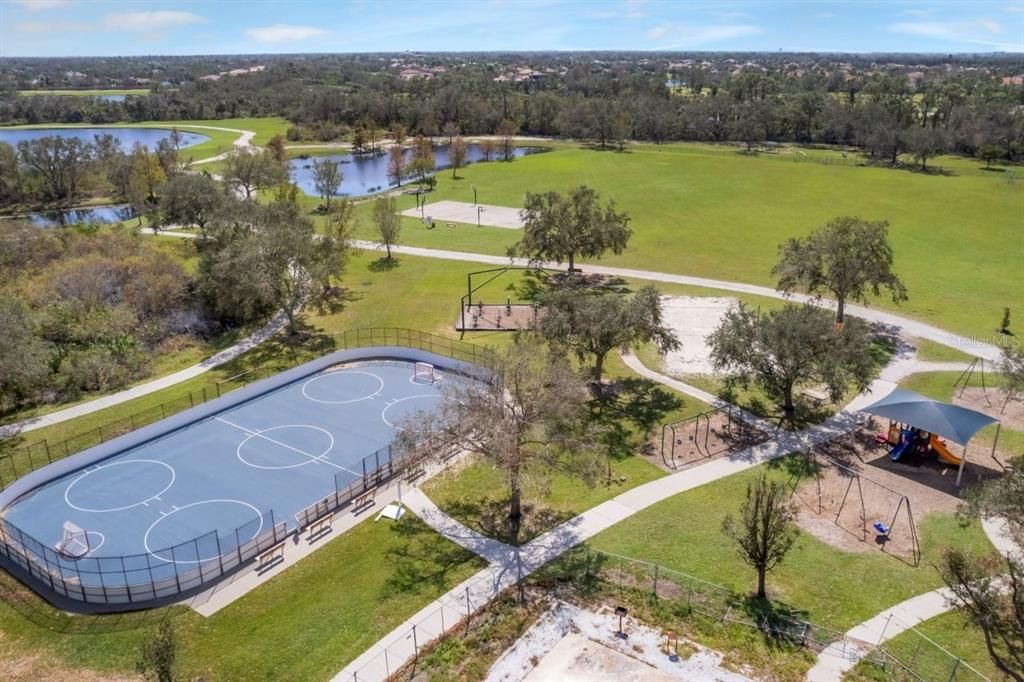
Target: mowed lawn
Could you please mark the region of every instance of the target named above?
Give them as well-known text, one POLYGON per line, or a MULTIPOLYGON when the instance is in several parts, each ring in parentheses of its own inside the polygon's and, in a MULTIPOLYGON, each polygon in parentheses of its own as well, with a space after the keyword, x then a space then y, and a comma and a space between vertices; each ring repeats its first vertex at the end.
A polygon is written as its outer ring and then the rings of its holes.
MULTIPOLYGON (((1024 319, 1024 239, 1021 235, 1024 184, 1006 180, 1006 173, 974 173, 969 161, 950 162, 953 168, 963 167, 964 175, 928 175, 889 168, 831 164, 785 155, 747 156, 731 148, 675 144, 671 145, 637 145, 625 153, 565 147, 504 163, 495 162, 470 165, 453 181, 451 171, 438 173, 438 188, 427 201, 449 199, 472 202, 474 185, 481 203, 522 207, 525 192, 566 191, 579 184, 589 184, 630 214, 634 235, 625 254, 603 258, 605 264, 769 285, 779 243, 790 237, 805 235, 835 216, 850 215, 890 222, 897 269, 909 289, 910 300, 898 307, 882 297, 873 303, 962 334, 986 336, 998 325, 1004 306, 1011 307, 1013 319, 1024 319)), ((406 217, 401 242, 411 245, 500 254, 519 238, 517 231, 464 225, 426 230, 419 220, 406 217)), ((361 237, 373 238, 368 206, 362 209, 361 237)), ((413 196, 399 199, 400 210, 415 206, 413 196)))
MULTIPOLYGON (((768 594, 773 601, 805 612, 807 620, 842 632, 889 606, 942 585, 935 567, 944 546, 962 547, 976 552, 989 552, 993 550, 979 523, 962 526, 952 514, 933 514, 917 519, 923 558, 917 568, 873 548, 863 552, 845 552, 803 531, 782 564, 767 577, 768 594)), ((784 484, 789 479, 783 466, 765 465, 725 478, 664 500, 602 532, 590 541, 598 549, 648 561, 721 585, 744 595, 756 588, 756 573, 739 559, 735 543, 722 533, 721 523, 726 513, 736 513, 745 495, 746 486, 764 472, 784 484)))
POLYGON ((44 679, 70 679, 89 670, 83 680, 134 673, 143 639, 161 618, 172 618, 179 641, 177 679, 242 680, 328 680, 376 641, 441 594, 483 567, 482 560, 438 535, 410 513, 397 523, 365 521, 207 619, 183 607, 126 615, 72 616, 57 611, 0 571, 0 588, 10 596, 0 602, 0 679, 15 682, 44 679))

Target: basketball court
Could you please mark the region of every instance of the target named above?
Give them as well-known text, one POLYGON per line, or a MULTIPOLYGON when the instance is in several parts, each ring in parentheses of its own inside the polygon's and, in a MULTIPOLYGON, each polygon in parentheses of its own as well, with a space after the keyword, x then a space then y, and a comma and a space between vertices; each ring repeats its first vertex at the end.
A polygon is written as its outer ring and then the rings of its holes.
POLYGON ((523 224, 519 214, 520 208, 492 205, 478 204, 448 200, 444 200, 427 204, 422 208, 411 208, 402 212, 402 216, 429 219, 433 228, 444 228, 450 224, 454 228, 456 223, 513 229, 522 229, 523 224))
POLYGON ((77 560, 123 562, 130 581, 133 561, 149 567, 165 565, 170 573, 217 558, 220 546, 250 541, 276 521, 295 525, 294 515, 375 467, 387 462, 389 447, 403 419, 439 405, 442 375, 427 364, 398 361, 371 361, 338 366, 304 378, 85 468, 62 476, 25 495, 4 510, 5 521, 50 547, 66 543, 77 560))

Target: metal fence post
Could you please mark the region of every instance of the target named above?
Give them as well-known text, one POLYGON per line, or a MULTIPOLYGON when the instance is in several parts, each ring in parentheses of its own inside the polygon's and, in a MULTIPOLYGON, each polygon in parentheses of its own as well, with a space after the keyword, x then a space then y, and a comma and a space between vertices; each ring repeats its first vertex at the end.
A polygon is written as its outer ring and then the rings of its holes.
POLYGON ((415 623, 412 627, 412 632, 414 644, 414 654, 416 662, 418 662, 418 647, 416 629, 415 623))
POLYGON ((655 563, 654 568, 653 591, 653 596, 656 601, 658 598, 658 591, 659 565, 655 563))
POLYGON ((466 618, 466 634, 468 635, 470 630, 471 612, 469 587, 467 585, 466 590, 467 617, 466 618))

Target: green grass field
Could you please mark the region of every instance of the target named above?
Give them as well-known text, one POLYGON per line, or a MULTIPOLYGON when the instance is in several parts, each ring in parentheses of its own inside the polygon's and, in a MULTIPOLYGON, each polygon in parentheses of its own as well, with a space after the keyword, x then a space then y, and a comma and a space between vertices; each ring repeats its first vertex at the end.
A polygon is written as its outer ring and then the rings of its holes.
MULTIPOLYGON (((963 167, 964 175, 926 175, 897 169, 823 163, 815 158, 839 153, 812 149, 814 157, 783 155, 747 156, 730 147, 677 144, 634 146, 627 153, 571 148, 520 158, 511 163, 485 163, 468 166, 455 181, 448 172, 438 174, 438 188, 429 201, 448 199, 473 202, 473 184, 482 203, 521 207, 525 191, 567 190, 578 184, 588 184, 629 212, 634 235, 625 253, 602 260, 607 264, 769 285, 778 245, 788 237, 804 235, 839 214, 889 220, 898 273, 907 284, 910 300, 899 307, 881 297, 874 304, 961 333, 985 338, 997 327, 1004 306, 1011 306, 1014 319, 1024 319, 1024 273, 1018 266, 1023 252, 1019 232, 1024 185, 996 174, 966 174, 976 163, 954 158, 947 163, 954 172, 963 167)), ((456 229, 425 229, 418 219, 406 218, 402 241, 410 245, 500 254, 519 237, 514 230, 459 225, 456 229)), ((358 235, 371 239, 372 227, 367 219, 358 235)), ((413 197, 400 198, 399 209, 415 206, 413 197)))
POLYGON ((149 95, 149 90, 145 88, 134 88, 118 89, 67 89, 39 90, 22 90, 18 92, 18 96, 79 96, 83 97, 111 95, 121 95, 144 96, 149 95))
MULTIPOLYGON (((768 576, 769 596, 776 602, 804 612, 807 620, 842 632, 894 603, 941 586, 941 579, 933 567, 943 546, 960 546, 981 552, 993 550, 978 523, 963 528, 952 515, 933 514, 918 520, 923 558, 919 567, 913 567, 879 551, 845 552, 803 532, 783 564, 768 576)), ((591 542, 597 549, 649 561, 713 582, 744 595, 754 590, 756 574, 739 559, 734 542, 721 533, 721 521, 727 512, 735 513, 744 497, 746 486, 764 472, 785 483, 787 476, 781 466, 764 465, 671 497, 631 517, 594 537, 591 542)))
POLYGON ((329 679, 378 639, 441 594, 483 567, 481 559, 440 537, 410 513, 397 524, 364 522, 207 619, 181 607, 121 616, 73 616, 57 611, 2 572, 0 583, 8 599, 0 599, 0 678, 13 682, 46 679, 70 679, 79 668, 95 671, 93 679, 134 673, 145 632, 162 617, 173 618, 179 642, 177 679, 246 680, 257 679, 320 680, 329 679))

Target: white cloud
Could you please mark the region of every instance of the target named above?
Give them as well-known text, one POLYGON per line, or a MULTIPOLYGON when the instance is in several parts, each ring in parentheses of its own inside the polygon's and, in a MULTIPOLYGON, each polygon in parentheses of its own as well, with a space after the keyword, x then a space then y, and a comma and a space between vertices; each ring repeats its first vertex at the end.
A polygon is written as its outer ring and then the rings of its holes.
POLYGON ((892 24, 886 27, 887 31, 950 40, 960 40, 976 36, 980 33, 999 34, 1003 32, 1003 26, 997 22, 985 18, 981 18, 975 21, 967 22, 907 22, 892 24))
POLYGON ((13 3, 33 12, 58 8, 68 6, 71 0, 11 0, 13 3))
POLYGON ((1019 5, 1010 5, 1005 7, 1005 11, 1009 13, 1020 14, 1024 14, 1024 4, 1019 5))
POLYGON ((103 24, 106 28, 134 31, 155 31, 204 22, 204 18, 190 12, 165 10, 163 11, 150 11, 109 14, 104 17, 103 24))
POLYGON ((661 46, 655 49, 675 49, 702 45, 729 39, 759 34, 762 30, 759 26, 726 24, 718 25, 697 25, 666 23, 654 27, 649 30, 647 35, 654 40, 659 40, 665 38, 673 40, 672 44, 661 46))
POLYGON ((290 41, 299 41, 326 35, 327 31, 318 27, 283 24, 276 24, 271 26, 250 28, 245 30, 246 34, 257 41, 265 43, 276 43, 290 41))
POLYGON ((1004 26, 998 22, 983 17, 972 21, 960 22, 907 22, 892 24, 885 27, 887 31, 931 38, 955 43, 977 45, 996 50, 1012 52, 1024 52, 1024 42, 1002 42, 994 39, 1004 33, 1004 26))

